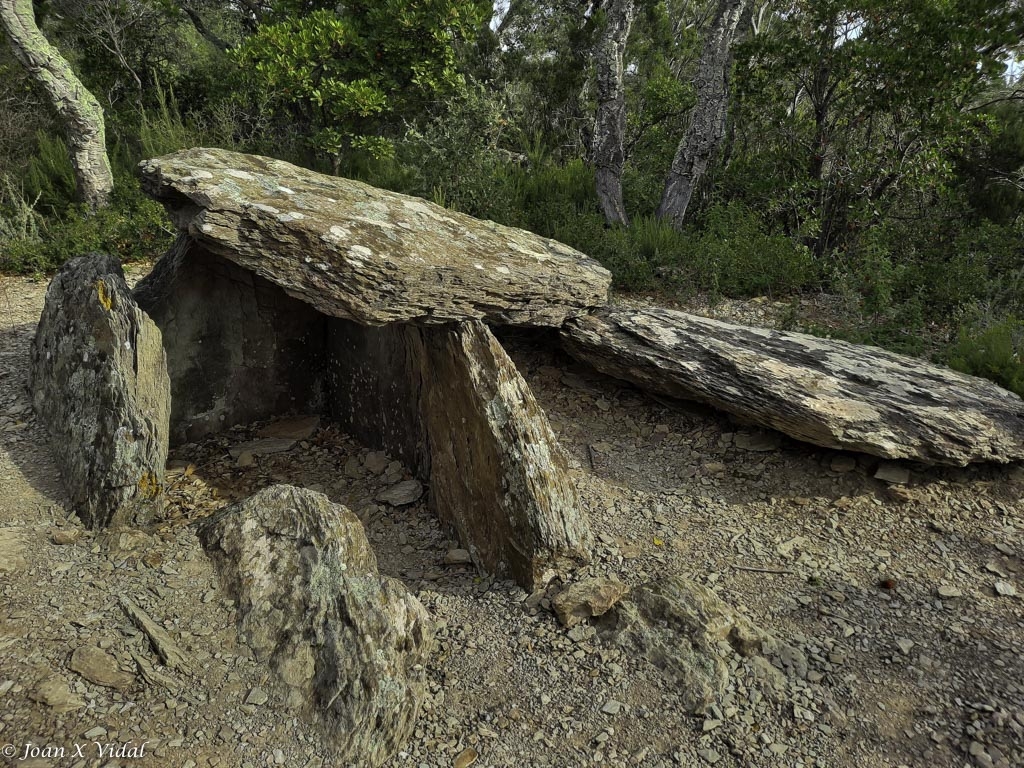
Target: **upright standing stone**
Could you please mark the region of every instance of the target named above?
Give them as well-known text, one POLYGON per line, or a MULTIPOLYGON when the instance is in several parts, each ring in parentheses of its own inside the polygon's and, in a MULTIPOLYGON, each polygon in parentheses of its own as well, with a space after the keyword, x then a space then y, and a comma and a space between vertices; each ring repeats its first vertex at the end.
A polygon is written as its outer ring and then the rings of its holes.
POLYGON ((431 498, 440 518, 453 526, 476 562, 492 574, 513 576, 526 589, 534 589, 548 582, 556 574, 589 559, 593 541, 586 516, 582 510, 566 460, 544 413, 522 376, 487 326, 478 321, 468 321, 451 327, 424 331, 426 357, 423 369, 429 380, 423 405, 423 417, 430 446, 431 498))
POLYGON ((453 527, 476 564, 492 574, 511 577, 530 591, 589 558, 593 540, 562 451, 544 413, 521 375, 486 325, 476 320, 440 327, 388 326, 370 329, 347 321, 333 321, 330 327, 327 397, 333 418, 373 446, 403 458, 430 487, 430 503, 442 521, 453 527))
POLYGON ((237 601, 239 634, 260 662, 270 664, 286 691, 286 706, 322 722, 338 763, 378 766, 403 746, 410 736, 424 695, 424 664, 432 647, 433 636, 428 613, 398 580, 379 575, 375 556, 356 515, 319 493, 290 486, 271 486, 213 516, 199 530, 201 542, 216 564, 225 588, 237 601))
POLYGON ((102 253, 71 259, 51 282, 31 350, 30 369, 34 411, 49 433, 56 460, 76 511, 85 525, 97 529, 113 525, 144 523, 152 516, 161 499, 168 446, 170 399, 169 377, 159 329, 133 301, 117 259, 102 253))

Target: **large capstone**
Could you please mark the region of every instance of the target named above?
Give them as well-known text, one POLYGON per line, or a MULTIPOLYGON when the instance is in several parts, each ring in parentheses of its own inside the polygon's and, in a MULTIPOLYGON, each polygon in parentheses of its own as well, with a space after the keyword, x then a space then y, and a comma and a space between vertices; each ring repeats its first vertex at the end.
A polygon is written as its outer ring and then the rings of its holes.
POLYGON ((806 442, 825 447, 863 452, 890 459, 911 459, 933 464, 958 465, 986 461, 1007 462, 1024 459, 1024 400, 988 381, 880 349, 801 334, 738 325, 658 308, 639 310, 609 310, 569 321, 562 332, 567 351, 601 371, 656 393, 703 402, 806 442))
POLYGON ((277 160, 216 149, 181 150, 140 164, 143 190, 164 203, 180 230, 211 251, 270 281, 325 314, 372 325, 401 321, 434 324, 477 318, 507 324, 553 326, 606 302, 611 275, 597 262, 556 241, 454 212, 417 198, 377 189, 355 181, 320 174, 277 160))
POLYGON ((322 723, 338 764, 380 765, 405 744, 411 734, 424 694, 424 664, 433 645, 429 614, 399 581, 378 574, 376 559, 359 520, 351 511, 310 490, 275 485, 214 515, 201 526, 198 535, 217 568, 224 588, 236 600, 239 636, 260 662, 268 663, 285 691, 286 704, 298 713, 322 723))
POLYGON ((149 520, 160 507, 168 445, 170 397, 169 377, 159 329, 133 300, 116 257, 93 254, 70 260, 51 282, 31 350, 30 371, 34 410, 48 432, 58 466, 74 508, 84 524, 95 529, 116 525, 140 525, 149 520))

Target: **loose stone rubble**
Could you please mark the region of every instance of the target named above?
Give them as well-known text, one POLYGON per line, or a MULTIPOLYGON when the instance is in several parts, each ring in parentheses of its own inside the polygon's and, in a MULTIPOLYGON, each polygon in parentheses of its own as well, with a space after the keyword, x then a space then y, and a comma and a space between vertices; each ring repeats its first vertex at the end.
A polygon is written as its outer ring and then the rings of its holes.
POLYGON ((51 282, 30 353, 31 384, 34 410, 47 428, 60 471, 79 516, 86 525, 96 528, 148 521, 160 506, 168 447, 170 394, 166 360, 159 329, 133 301, 117 259, 101 253, 71 259, 51 282))
MULTIPOLYGON (((720 700, 725 693, 729 682, 727 660, 734 653, 744 657, 768 655, 785 656, 789 666, 798 667, 806 677, 807 663, 798 649, 785 647, 729 607, 709 588, 681 577, 673 577, 636 587, 600 620, 597 632, 604 642, 644 656, 662 671, 677 690, 683 706, 695 714, 703 714, 711 704, 720 700)), ((778 682, 779 674, 770 664, 755 667, 769 681, 769 688, 784 687, 784 682, 778 682)))

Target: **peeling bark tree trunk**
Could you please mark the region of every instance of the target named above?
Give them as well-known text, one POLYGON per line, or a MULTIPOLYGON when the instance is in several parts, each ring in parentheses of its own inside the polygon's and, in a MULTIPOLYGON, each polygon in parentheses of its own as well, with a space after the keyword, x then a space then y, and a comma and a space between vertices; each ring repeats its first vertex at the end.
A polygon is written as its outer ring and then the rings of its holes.
POLYGON ((681 227, 691 198, 711 159, 725 135, 728 100, 728 73, 731 46, 741 19, 749 0, 720 0, 715 18, 708 32, 699 63, 696 81, 697 100, 692 112, 690 125, 676 152, 657 213, 658 219, 667 220, 677 229, 681 227))
POLYGON ((84 86, 57 49, 50 45, 36 25, 31 0, 0 0, 0 23, 8 37, 16 58, 45 90, 65 129, 75 176, 77 193, 80 200, 93 208, 101 207, 107 204, 113 188, 113 178, 105 146, 105 132, 103 111, 98 101, 84 86))
POLYGON ((596 191, 601 209, 608 224, 629 224, 624 205, 621 178, 625 158, 624 147, 625 117, 624 54, 635 12, 635 0, 609 0, 605 6, 606 26, 599 41, 596 54, 597 106, 594 132, 592 158, 596 174, 596 191))

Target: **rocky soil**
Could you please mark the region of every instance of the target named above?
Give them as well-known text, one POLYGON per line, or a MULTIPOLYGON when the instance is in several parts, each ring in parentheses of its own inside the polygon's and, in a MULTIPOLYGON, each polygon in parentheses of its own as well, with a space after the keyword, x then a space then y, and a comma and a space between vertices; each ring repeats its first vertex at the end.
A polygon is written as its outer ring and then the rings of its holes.
POLYGON ((416 493, 406 467, 364 447, 326 423, 286 450, 266 455, 236 447, 257 437, 261 423, 177 448, 171 455, 171 494, 164 518, 150 530, 95 534, 83 530, 69 507, 25 389, 28 348, 42 305, 46 283, 0 277, 0 751, 9 766, 337 766, 315 727, 287 714, 280 691, 237 638, 234 611, 195 535, 197 521, 273 482, 318 489, 352 509, 364 523, 384 574, 400 578, 431 612, 438 626, 438 648, 427 666, 430 697, 412 738, 390 766, 839 766, 1024 766, 1024 525, 1021 518, 1024 471, 1015 466, 935 470, 908 464, 909 484, 893 486, 874 479, 874 459, 817 449, 735 423, 707 409, 656 400, 570 362, 543 333, 504 333, 502 337, 564 444, 598 543, 597 560, 573 577, 614 576, 631 585, 678 573, 707 586, 764 630, 801 649, 807 660, 755 680, 738 656, 724 698, 703 717, 688 716, 663 673, 640 656, 602 645, 588 622, 565 630, 548 609, 553 593, 528 595, 512 583, 492 581, 463 564, 455 543, 420 501, 393 507, 416 493), (152 641, 153 627, 128 616, 127 604, 138 606, 172 640, 181 656, 152 641), (135 751, 142 756, 112 757, 110 750, 135 751))

